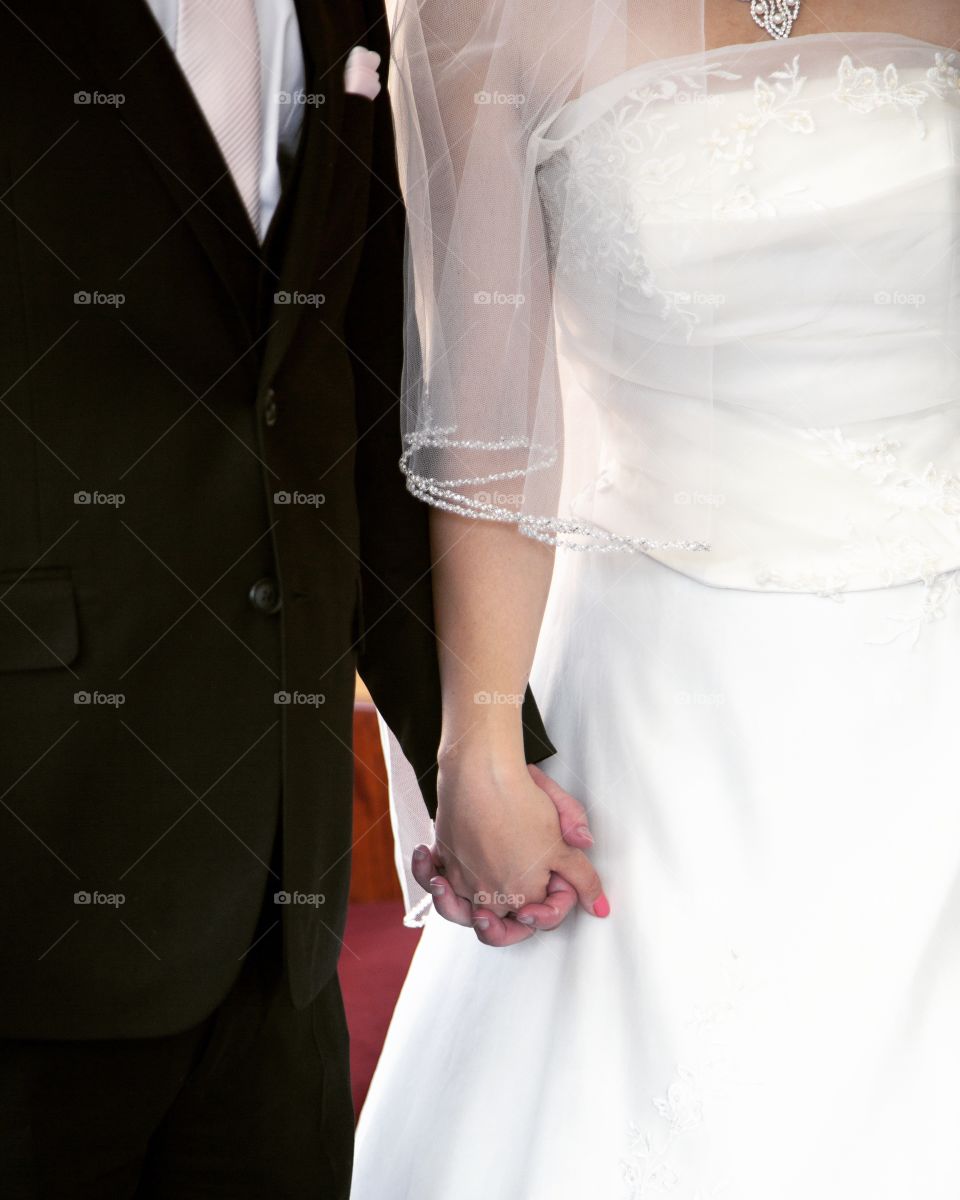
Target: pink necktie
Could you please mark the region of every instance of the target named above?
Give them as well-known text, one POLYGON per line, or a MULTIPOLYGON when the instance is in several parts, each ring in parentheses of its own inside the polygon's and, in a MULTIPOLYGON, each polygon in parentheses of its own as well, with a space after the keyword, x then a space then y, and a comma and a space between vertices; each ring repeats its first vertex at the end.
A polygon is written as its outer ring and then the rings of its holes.
POLYGON ((219 146, 258 236, 260 231, 260 181, 263 133, 262 122, 260 45, 255 0, 179 0, 177 57, 219 146))

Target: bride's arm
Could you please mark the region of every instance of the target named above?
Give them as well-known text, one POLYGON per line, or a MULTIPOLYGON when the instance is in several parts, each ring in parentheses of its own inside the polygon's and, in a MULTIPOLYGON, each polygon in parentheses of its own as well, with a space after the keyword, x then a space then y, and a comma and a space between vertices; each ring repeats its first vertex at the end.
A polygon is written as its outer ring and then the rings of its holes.
POLYGON ((521 709, 552 573, 553 551, 542 543, 519 534, 515 526, 471 519, 434 509, 431 514, 435 611, 443 696, 436 853, 452 892, 500 916, 546 897, 552 872, 569 882, 586 911, 604 916, 608 910, 599 877, 584 853, 564 843, 557 805, 530 774, 524 755, 521 709))
MULTIPOLYGON (((437 848, 447 878, 432 887, 440 913, 470 925, 474 896, 500 892, 509 902, 492 902, 491 926, 481 940, 504 944, 501 915, 527 902, 538 928, 549 928, 570 906, 572 883, 588 910, 606 911, 599 883, 574 834, 585 817, 581 806, 523 759, 521 699, 531 665, 551 573, 551 554, 543 545, 517 533, 520 515, 555 518, 563 479, 563 416, 556 357, 551 247, 535 174, 541 149, 532 140, 582 74, 585 34, 579 22, 557 21, 569 0, 548 0, 546 9, 500 0, 388 0, 394 53, 390 89, 396 119, 401 188, 408 212, 407 265, 408 332, 403 397, 404 471, 412 494, 433 504, 434 609, 443 687, 443 727, 438 779, 437 848), (480 489, 502 483, 517 496, 491 505, 480 489), (502 524, 460 517, 458 511, 496 516, 502 524), (541 33, 563 27, 559 40, 541 33), (550 893, 553 912, 538 903, 550 893)), ((430 887, 435 854, 414 851, 414 876, 430 887)), ((524 926, 509 922, 514 940, 524 926)))
POLYGON ((519 534, 515 526, 472 519, 435 509, 430 514, 436 623, 443 694, 443 729, 439 754, 441 766, 450 769, 468 762, 478 765, 483 757, 501 769, 525 770, 519 704, 527 684, 553 567, 553 548, 519 534))

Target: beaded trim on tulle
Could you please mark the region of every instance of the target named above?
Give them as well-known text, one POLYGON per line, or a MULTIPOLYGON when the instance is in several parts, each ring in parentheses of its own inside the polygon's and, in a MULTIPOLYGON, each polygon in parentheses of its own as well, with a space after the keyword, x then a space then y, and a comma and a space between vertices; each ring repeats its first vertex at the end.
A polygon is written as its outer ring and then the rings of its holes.
POLYGON ((466 495, 460 488, 480 488, 485 484, 523 478, 532 471, 553 467, 557 457, 556 450, 519 438, 504 439, 494 442, 449 437, 455 430, 432 428, 404 436, 406 447, 399 464, 406 477, 408 490, 415 496, 435 507, 468 517, 516 524, 521 533, 546 544, 577 550, 645 553, 652 550, 676 550, 707 553, 711 548, 707 542, 684 539, 660 540, 615 534, 591 524, 560 517, 535 516, 466 495), (424 447, 488 451, 525 449, 537 456, 521 470, 496 472, 483 476, 442 481, 415 473, 410 467, 410 457, 424 447))

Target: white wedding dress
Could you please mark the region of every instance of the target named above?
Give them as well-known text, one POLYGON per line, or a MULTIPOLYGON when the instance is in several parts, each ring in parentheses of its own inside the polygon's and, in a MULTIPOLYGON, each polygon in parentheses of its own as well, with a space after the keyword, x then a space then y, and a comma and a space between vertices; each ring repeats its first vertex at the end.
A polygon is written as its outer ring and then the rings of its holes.
MULTIPOLYGON (((568 205, 583 204, 582 265, 558 276, 560 357, 573 395, 599 371, 589 318, 590 277, 610 268, 634 291, 682 314, 699 265, 680 256, 648 266, 657 230, 709 194, 717 224, 710 286, 721 296, 709 328, 715 360, 717 490, 681 500, 714 507, 711 554, 560 552, 531 680, 558 754, 544 768, 587 805, 612 916, 601 921, 576 911, 560 930, 499 951, 430 913, 359 1124, 354 1200, 954 1200, 960 1195, 960 151, 960 55, 899 34, 843 34, 758 43, 641 67, 575 99, 557 115, 564 152, 544 160, 538 178, 547 215, 560 188, 568 205), (705 66, 713 76, 708 140, 695 94, 705 66), (645 220, 628 221, 626 197, 642 195, 645 220)), ((607 348, 602 370, 628 380, 636 407, 616 406, 618 428, 643 411, 643 431, 667 456, 684 452, 667 426, 684 397, 684 357, 675 340, 650 348, 635 372, 627 339, 607 348)), ((586 500, 592 514, 632 502, 629 430, 586 500)))

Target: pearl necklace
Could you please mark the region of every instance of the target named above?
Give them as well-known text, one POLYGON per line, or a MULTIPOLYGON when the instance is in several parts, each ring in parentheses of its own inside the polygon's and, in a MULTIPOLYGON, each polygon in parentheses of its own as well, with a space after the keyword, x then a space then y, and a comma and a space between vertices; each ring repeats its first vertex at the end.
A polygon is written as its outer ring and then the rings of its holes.
POLYGON ((789 37, 794 22, 798 17, 800 0, 742 0, 751 4, 751 14, 756 23, 773 38, 782 39, 789 37))

